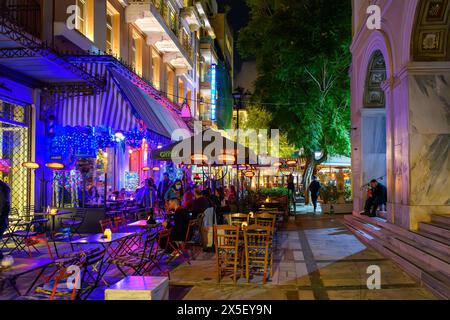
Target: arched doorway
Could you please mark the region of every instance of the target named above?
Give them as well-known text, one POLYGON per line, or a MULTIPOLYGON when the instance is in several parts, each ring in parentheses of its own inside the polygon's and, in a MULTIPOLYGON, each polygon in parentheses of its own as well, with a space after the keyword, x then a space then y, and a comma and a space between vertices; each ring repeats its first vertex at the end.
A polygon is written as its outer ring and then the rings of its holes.
POLYGON ((363 100, 363 107, 361 110, 361 116, 362 122, 361 126, 362 158, 362 186, 367 186, 372 179, 386 181, 387 170, 386 147, 386 98, 382 86, 387 77, 385 58, 380 50, 376 50, 372 55, 368 65, 363 100))

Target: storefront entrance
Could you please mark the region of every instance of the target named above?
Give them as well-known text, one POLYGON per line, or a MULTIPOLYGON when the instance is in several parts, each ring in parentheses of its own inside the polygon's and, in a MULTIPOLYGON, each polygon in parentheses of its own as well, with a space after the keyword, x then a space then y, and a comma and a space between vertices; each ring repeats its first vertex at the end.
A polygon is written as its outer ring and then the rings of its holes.
POLYGON ((9 185, 11 189, 11 207, 21 212, 25 206, 31 205, 31 172, 23 168, 22 163, 29 161, 31 149, 30 146, 29 107, 16 105, 0 100, 0 179, 9 185))

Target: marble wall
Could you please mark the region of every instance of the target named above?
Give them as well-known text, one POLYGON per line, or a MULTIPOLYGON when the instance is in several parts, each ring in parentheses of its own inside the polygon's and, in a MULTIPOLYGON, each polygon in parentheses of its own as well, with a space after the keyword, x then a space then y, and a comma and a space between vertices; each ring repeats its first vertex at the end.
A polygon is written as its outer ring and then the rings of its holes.
POLYGON ((450 74, 444 75, 414 75, 409 78, 410 94, 409 108, 410 130, 409 140, 410 154, 410 197, 409 202, 413 226, 419 221, 426 219, 430 213, 439 213, 450 214, 450 74))

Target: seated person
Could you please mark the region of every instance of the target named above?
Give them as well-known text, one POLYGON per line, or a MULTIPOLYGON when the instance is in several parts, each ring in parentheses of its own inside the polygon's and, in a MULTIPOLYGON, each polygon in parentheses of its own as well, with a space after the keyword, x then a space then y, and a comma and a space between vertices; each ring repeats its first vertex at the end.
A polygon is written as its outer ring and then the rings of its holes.
MULTIPOLYGON (((173 248, 178 248, 176 242, 181 242, 185 241, 187 231, 189 223, 189 214, 186 209, 183 208, 180 204, 180 200, 177 198, 172 198, 168 200, 168 209, 174 212, 174 218, 173 225, 171 222, 167 221, 164 222, 163 225, 165 229, 171 229, 170 244, 167 251, 172 252, 173 248)), ((161 244, 162 248, 166 244, 161 244)))

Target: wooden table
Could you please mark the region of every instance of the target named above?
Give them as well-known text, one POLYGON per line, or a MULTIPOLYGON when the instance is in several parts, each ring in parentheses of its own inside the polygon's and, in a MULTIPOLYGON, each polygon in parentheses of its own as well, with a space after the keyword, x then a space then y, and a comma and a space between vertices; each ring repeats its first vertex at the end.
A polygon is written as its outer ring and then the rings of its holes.
POLYGON ((18 278, 24 275, 37 271, 37 275, 32 282, 25 293, 25 295, 28 295, 44 272, 50 266, 54 263, 54 259, 46 259, 24 258, 15 258, 14 263, 12 267, 7 269, 0 269, 0 279, 8 282, 18 294, 20 296, 22 295, 16 285, 16 282, 18 278))

